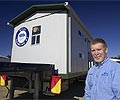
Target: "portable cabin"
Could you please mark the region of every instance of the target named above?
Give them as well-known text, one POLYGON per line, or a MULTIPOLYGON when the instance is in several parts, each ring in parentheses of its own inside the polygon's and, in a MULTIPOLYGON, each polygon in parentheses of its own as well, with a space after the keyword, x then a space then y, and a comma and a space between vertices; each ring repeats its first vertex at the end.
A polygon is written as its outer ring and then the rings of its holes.
POLYGON ((92 38, 90 34, 81 21, 77 15, 67 2, 59 4, 56 4, 34 5, 29 8, 19 15, 10 21, 8 24, 14 27, 14 31, 12 49, 11 62, 33 63, 51 64, 55 65, 55 69, 59 70, 58 71, 58 74, 62 75, 63 78, 67 79, 79 76, 79 75, 84 74, 88 71, 89 65, 90 53, 90 49, 89 44, 92 38))

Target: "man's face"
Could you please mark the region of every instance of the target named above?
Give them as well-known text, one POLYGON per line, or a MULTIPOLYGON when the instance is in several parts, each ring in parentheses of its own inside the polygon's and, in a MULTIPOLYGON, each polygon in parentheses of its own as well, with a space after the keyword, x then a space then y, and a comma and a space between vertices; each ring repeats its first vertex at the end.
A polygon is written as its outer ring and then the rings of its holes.
POLYGON ((97 43, 93 45, 91 45, 91 51, 93 58, 95 61, 96 62, 98 63, 101 62, 106 59, 106 56, 108 49, 104 47, 105 46, 101 43, 97 43))

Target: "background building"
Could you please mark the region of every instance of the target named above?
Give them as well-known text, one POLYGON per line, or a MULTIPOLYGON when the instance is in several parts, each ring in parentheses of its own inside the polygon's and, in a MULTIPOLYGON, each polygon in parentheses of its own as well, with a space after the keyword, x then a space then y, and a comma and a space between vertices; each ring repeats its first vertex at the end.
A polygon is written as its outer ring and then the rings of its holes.
POLYGON ((10 58, 3 56, 0 55, 0 62, 10 62, 10 58))

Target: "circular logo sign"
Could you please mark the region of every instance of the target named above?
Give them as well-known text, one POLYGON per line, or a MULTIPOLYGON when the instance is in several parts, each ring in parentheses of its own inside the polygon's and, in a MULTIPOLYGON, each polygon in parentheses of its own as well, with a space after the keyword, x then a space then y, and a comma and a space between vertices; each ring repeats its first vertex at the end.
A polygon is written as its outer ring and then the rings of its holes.
POLYGON ((17 32, 15 39, 16 44, 20 47, 24 46, 27 42, 29 38, 29 32, 27 28, 25 27, 21 27, 23 28, 20 28, 17 32))

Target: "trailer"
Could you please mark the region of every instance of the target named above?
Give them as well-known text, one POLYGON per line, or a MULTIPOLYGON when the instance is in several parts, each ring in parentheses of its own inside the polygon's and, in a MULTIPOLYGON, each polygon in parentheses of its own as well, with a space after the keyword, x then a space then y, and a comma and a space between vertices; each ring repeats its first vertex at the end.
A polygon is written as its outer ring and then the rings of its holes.
POLYGON ((7 23, 14 28, 11 57, 11 61, 10 63, 2 62, 0 64, 0 74, 5 74, 11 79, 10 94, 10 100, 14 99, 14 90, 25 90, 29 92, 34 94, 33 97, 36 100, 40 99, 39 98, 40 93, 42 93, 51 92, 52 88, 50 88, 51 84, 51 77, 53 78, 55 76, 61 79, 61 84, 62 84, 58 93, 58 94, 62 91, 64 91, 69 88, 70 84, 75 80, 81 77, 86 75, 92 60, 92 58, 90 52, 90 42, 92 39, 92 37, 89 32, 84 25, 70 5, 66 1, 65 3, 53 4, 33 5, 22 13, 7 23))

